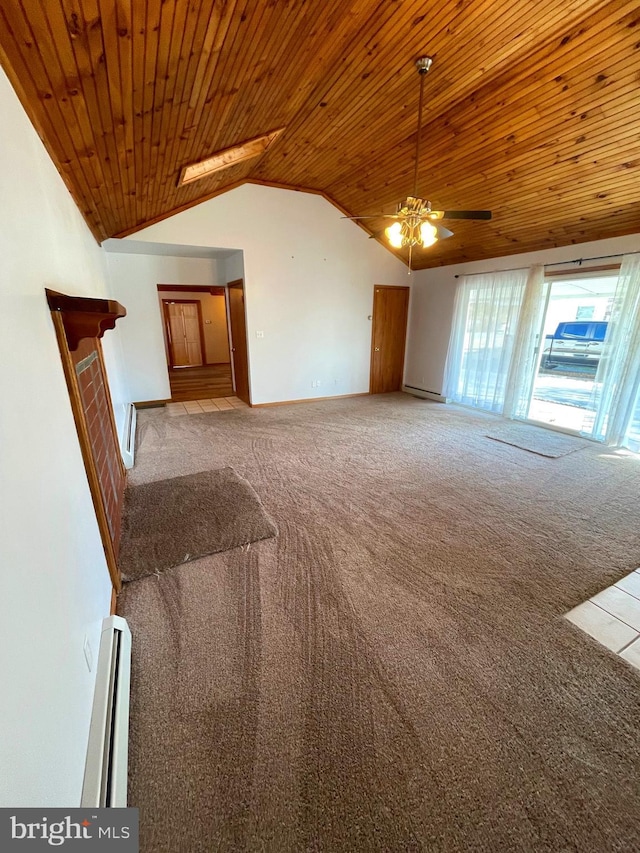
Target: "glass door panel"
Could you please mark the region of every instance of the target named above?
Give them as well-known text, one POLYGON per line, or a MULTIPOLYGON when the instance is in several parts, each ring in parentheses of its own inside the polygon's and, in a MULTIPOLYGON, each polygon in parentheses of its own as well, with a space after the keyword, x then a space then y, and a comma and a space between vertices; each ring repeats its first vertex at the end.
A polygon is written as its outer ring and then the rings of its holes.
POLYGON ((634 414, 625 437, 625 445, 632 451, 636 453, 640 453, 640 394, 638 394, 635 405, 634 414))
POLYGON ((542 328, 538 367, 534 380, 528 416, 529 420, 555 428, 590 435, 595 417, 593 385, 604 344, 607 326, 617 282, 617 274, 597 277, 582 276, 565 280, 551 280, 548 301, 542 328))

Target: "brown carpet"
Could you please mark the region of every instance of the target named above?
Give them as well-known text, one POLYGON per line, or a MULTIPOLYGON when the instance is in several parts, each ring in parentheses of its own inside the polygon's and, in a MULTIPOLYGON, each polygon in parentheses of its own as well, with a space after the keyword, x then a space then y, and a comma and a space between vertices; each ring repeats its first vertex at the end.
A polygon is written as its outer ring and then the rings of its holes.
POLYGON ((493 440, 514 446, 539 455, 551 458, 557 458, 589 446, 589 442, 575 436, 567 435, 540 427, 519 423, 508 423, 486 433, 487 437, 493 440))
POLYGON ((148 483, 129 486, 125 494, 121 541, 118 562, 124 582, 136 580, 212 553, 220 552, 276 535, 278 530, 265 512, 253 488, 230 467, 148 483))
POLYGON ((213 851, 487 851, 578 851, 584 853, 640 850, 640 674, 562 618, 566 611, 640 565, 640 460, 596 446, 553 460, 486 440, 485 433, 500 423, 497 418, 397 394, 294 406, 175 417, 154 409, 140 413, 135 483, 229 464, 252 482, 279 528, 279 537, 205 558, 126 586, 118 605, 134 633, 129 804, 140 807, 142 853, 213 851))

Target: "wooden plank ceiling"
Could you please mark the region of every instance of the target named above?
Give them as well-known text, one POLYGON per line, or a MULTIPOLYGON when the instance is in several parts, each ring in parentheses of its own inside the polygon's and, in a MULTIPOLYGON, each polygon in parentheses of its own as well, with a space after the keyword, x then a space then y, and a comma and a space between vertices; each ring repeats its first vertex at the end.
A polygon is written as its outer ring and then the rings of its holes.
MULTIPOLYGON (((503 255, 640 231, 638 88, 640 73, 640 3, 621 0, 512 0, 508 3, 473 0, 56 0, 2 0, 0 7, 0 60, 97 240, 122 236, 248 180, 320 192, 350 215, 389 212, 412 190, 419 79, 412 61, 428 54, 435 60, 426 80, 418 193, 439 209, 492 209, 492 222, 448 222, 455 236, 413 256, 416 268, 503 255), (181 169, 216 152, 283 126, 284 132, 261 158, 243 162, 187 186, 176 186, 181 169)), ((366 222, 371 234, 381 234, 385 220, 366 222)))

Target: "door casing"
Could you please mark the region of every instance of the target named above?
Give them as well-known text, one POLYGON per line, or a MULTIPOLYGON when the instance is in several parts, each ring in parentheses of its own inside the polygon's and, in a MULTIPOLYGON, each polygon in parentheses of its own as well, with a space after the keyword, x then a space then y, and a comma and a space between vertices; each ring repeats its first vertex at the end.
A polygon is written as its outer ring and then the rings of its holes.
POLYGON ((235 384, 236 396, 250 406, 248 350, 247 343, 244 289, 244 284, 242 279, 232 281, 228 285, 229 309, 229 320, 231 332, 231 354, 235 384))

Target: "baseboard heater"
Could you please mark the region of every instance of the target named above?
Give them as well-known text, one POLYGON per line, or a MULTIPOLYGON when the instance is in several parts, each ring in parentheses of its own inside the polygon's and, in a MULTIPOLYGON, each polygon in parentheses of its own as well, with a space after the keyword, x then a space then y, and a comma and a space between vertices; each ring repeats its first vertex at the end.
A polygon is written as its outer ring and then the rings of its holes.
POLYGON ((131 634, 125 619, 111 615, 103 621, 98 660, 97 674, 81 803, 81 807, 126 807, 127 796, 128 742, 131 655, 131 634))
POLYGON ((402 390, 407 393, 425 399, 433 400, 438 402, 447 403, 447 398, 441 394, 414 386, 408 385, 403 385, 402 390))
POLYGON ((125 466, 128 469, 132 468, 134 464, 137 411, 134 403, 129 403, 126 409, 122 445, 122 454, 125 466))

